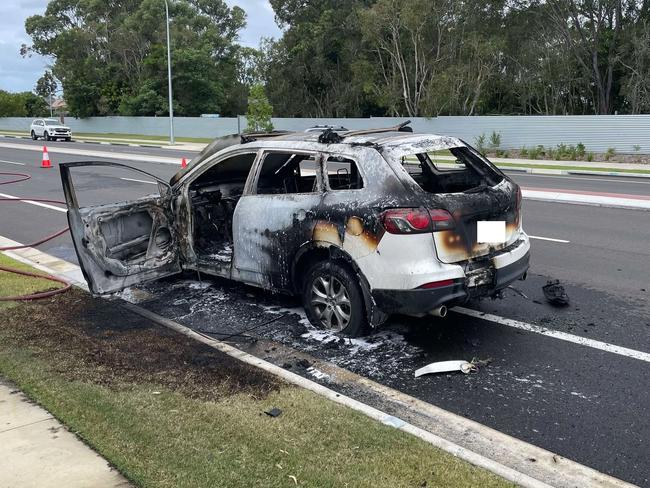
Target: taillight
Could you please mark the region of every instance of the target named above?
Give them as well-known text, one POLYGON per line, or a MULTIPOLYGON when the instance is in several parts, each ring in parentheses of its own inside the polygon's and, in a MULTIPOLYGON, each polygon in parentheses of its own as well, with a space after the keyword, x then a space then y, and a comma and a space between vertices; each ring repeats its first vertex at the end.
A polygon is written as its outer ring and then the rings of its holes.
POLYGON ((383 212, 381 216, 382 223, 387 232, 394 234, 413 234, 444 230, 450 229, 454 227, 454 220, 450 213, 445 210, 439 209, 426 209, 421 207, 419 208, 406 208, 390 209, 383 212))

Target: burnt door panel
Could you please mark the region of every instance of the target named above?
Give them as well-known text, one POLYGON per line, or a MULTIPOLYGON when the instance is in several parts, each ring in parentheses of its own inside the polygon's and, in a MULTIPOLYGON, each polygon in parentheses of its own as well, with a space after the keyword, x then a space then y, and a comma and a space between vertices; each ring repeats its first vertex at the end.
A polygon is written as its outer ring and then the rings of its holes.
POLYGON ((167 184, 148 173, 115 163, 97 162, 61 163, 61 177, 68 210, 67 214, 72 238, 82 271, 91 291, 96 294, 112 293, 132 285, 174 274, 181 270, 176 237, 174 233, 174 218, 170 209, 171 192, 167 184), (129 169, 146 175, 162 184, 162 195, 152 195, 128 202, 80 207, 74 189, 70 172, 73 168, 84 166, 110 166, 129 169))
POLYGON ((288 289, 292 260, 295 253, 302 244, 311 240, 317 211, 321 201, 321 196, 317 194, 289 194, 287 195, 252 195, 241 197, 234 212, 233 225, 234 255, 233 278, 268 288, 288 289))
POLYGON ((307 151, 276 150, 268 149, 261 156, 254 170, 245 195, 239 199, 233 217, 233 259, 232 278, 265 287, 284 290, 290 288, 290 273, 293 257, 302 244, 311 240, 316 218, 322 197, 322 156, 318 153, 307 151))

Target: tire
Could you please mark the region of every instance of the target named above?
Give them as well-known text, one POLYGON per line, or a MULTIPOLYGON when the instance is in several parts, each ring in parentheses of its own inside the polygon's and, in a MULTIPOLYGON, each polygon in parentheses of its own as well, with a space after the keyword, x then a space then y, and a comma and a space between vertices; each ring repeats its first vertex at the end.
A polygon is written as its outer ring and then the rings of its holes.
POLYGON ((44 137, 45 141, 49 141, 51 140, 49 135, 47 131, 44 132, 44 137))
POLYGON ((31 134, 31 139, 33 140, 37 140, 38 138, 34 131, 32 129, 31 134))
POLYGON ((365 331, 367 324, 367 320, 362 292, 355 276, 348 268, 336 262, 326 261, 320 261, 310 268, 303 286, 303 303, 308 318, 315 327, 344 335, 355 337, 362 335, 365 331))
POLYGON ((64 139, 66 142, 70 142, 71 140, 71 138, 69 137, 64 139))

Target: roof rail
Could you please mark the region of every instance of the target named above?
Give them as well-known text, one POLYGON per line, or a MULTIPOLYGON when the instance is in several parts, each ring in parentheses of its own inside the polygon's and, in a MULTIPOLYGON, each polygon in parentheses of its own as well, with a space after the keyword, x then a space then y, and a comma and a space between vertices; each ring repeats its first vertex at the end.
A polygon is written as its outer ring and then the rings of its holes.
POLYGON ((243 144, 261 139, 272 138, 281 136, 286 135, 292 133, 292 131, 282 130, 274 130, 269 132, 263 132, 241 133, 240 136, 240 143, 243 144))
POLYGON ((345 137, 377 133, 388 132, 413 132, 412 128, 407 126, 411 123, 411 119, 394 126, 384 128, 366 129, 356 130, 344 132, 342 135, 345 137))

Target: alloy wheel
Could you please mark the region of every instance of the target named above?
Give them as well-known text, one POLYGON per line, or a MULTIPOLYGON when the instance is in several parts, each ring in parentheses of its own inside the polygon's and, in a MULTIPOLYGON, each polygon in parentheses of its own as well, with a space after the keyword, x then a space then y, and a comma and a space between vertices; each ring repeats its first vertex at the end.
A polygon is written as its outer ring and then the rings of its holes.
POLYGON ((346 328, 350 322, 352 312, 350 299, 348 291, 341 281, 332 275, 326 276, 320 276, 316 277, 312 284, 310 302, 317 316, 325 328, 338 332, 346 328))

